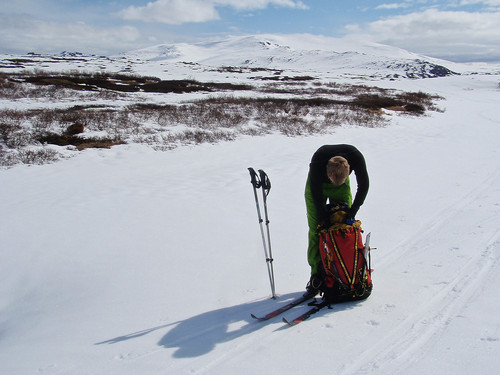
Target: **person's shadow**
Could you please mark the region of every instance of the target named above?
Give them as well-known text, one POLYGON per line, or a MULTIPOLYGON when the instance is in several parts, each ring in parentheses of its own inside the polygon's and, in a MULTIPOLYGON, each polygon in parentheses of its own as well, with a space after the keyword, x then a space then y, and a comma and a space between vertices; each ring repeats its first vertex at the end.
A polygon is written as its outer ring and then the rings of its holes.
MULTIPOLYGON (((259 321, 252 318, 251 313, 260 316, 280 307, 295 298, 299 297, 302 293, 290 293, 279 297, 275 300, 268 299, 220 309, 197 315, 182 321, 171 323, 118 337, 97 343, 95 345, 108 344, 113 344, 143 336, 157 330, 174 326, 159 340, 158 345, 167 348, 178 348, 173 355, 177 358, 196 357, 207 353, 214 349, 217 344, 230 341, 255 331, 271 323, 275 323, 281 321, 281 315, 266 321, 259 321)), ((297 314, 305 309, 295 308, 297 314)), ((278 330, 288 326, 279 325, 278 330)), ((331 310, 323 309, 323 313, 331 310)))

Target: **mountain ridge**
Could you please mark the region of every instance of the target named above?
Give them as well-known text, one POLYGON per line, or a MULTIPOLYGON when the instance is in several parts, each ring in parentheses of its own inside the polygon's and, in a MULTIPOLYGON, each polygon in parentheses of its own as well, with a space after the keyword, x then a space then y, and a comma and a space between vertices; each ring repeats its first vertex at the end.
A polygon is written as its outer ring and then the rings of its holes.
MULTIPOLYGON (((208 39, 192 43, 163 43, 110 56, 100 56, 71 51, 64 51, 57 55, 39 54, 32 52, 22 55, 0 55, 0 69, 8 71, 35 69, 59 71, 63 70, 108 71, 123 73, 154 75, 164 79, 176 79, 197 76, 223 80, 235 78, 227 76, 228 68, 235 68, 233 72, 240 70, 255 76, 254 72, 268 70, 273 76, 277 70, 291 76, 306 75, 321 77, 325 80, 349 79, 370 80, 380 80, 433 78, 464 74, 499 74, 499 67, 489 64, 480 65, 450 62, 411 52, 400 48, 366 41, 347 38, 336 38, 307 34, 276 35, 270 34, 230 36, 208 39)), ((240 74, 238 79, 244 77, 240 74)))
POLYGON ((186 62, 209 66, 229 66, 277 69, 283 69, 324 72, 328 71, 351 70, 356 74, 366 73, 387 78, 424 78, 437 77, 458 74, 446 66, 449 62, 435 59, 420 55, 395 47, 364 41, 299 34, 286 36, 264 34, 260 35, 230 36, 223 39, 216 39, 192 43, 160 44, 122 54, 129 59, 142 59, 152 62, 186 62))

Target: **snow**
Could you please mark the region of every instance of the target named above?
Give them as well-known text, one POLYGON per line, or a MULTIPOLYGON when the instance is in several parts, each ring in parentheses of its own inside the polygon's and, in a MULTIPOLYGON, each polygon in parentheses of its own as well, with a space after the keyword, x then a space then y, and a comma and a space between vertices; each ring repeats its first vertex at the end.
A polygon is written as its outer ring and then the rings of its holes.
MULTIPOLYGON (((394 116, 388 127, 370 129, 344 126, 327 135, 293 138, 274 135, 158 152, 142 145, 120 145, 108 150, 84 150, 79 156, 40 166, 19 166, 0 170, 0 370, 2 374, 260 374, 496 374, 500 361, 500 164, 497 153, 500 121, 498 75, 478 74, 419 80, 379 81, 380 86, 434 93, 446 98, 438 104, 445 110, 420 117, 394 116), (355 144, 366 156, 371 182, 370 192, 358 215, 371 239, 374 292, 366 301, 337 305, 290 329, 278 318, 263 322, 254 321, 249 314, 263 314, 301 293, 310 275, 306 259, 307 233, 303 192, 310 157, 320 145, 339 143, 355 144), (265 169, 273 184, 268 201, 278 300, 270 300, 270 290, 248 168, 265 169)), ((304 309, 298 308, 284 315, 291 318, 304 309)))
POLYGON ((397 58, 417 58, 418 55, 404 50, 379 44, 351 38, 335 38, 304 34, 279 35, 261 34, 246 36, 229 36, 224 39, 215 39, 192 44, 182 43, 171 45, 160 44, 155 46, 126 53, 125 56, 152 59, 171 59, 179 61, 194 61, 200 63, 210 61, 215 66, 222 66, 235 57, 243 59, 247 58, 268 58, 267 51, 272 50, 273 56, 285 59, 294 54, 302 54, 306 50, 309 56, 313 52, 319 54, 327 52, 332 55, 350 53, 358 55, 370 55, 397 58), (228 51, 231 51, 231 56, 227 56, 228 51))

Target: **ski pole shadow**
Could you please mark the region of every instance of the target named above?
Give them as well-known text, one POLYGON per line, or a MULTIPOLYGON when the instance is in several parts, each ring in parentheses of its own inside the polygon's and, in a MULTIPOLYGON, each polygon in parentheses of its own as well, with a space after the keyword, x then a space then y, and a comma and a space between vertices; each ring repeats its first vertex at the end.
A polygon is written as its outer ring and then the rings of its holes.
POLYGON ((162 329, 169 329, 167 333, 161 338, 157 345, 164 348, 177 348, 173 355, 174 358, 191 358, 201 356, 213 350, 218 344, 225 343, 256 331, 270 324, 281 322, 281 318, 277 317, 266 321, 259 321, 251 317, 251 313, 262 315, 283 305, 302 294, 301 292, 282 295, 274 300, 270 298, 219 309, 203 313, 183 320, 162 325, 127 334, 96 343, 95 345, 112 344, 118 344, 125 341, 139 338, 162 329))
POLYGON ((132 339, 138 338, 146 335, 157 330, 158 330, 169 327, 176 324, 181 323, 179 322, 173 322, 175 323, 171 323, 154 327, 147 329, 120 336, 107 340, 100 342, 95 343, 94 345, 113 344, 115 344, 132 339))
POLYGON ((190 358, 203 355, 213 350, 217 344, 228 342, 258 330, 270 324, 280 322, 279 317, 265 321, 259 321, 252 318, 250 314, 262 315, 286 303, 291 299, 299 297, 302 293, 292 293, 280 296, 276 300, 268 299, 220 309, 197 315, 180 322, 165 334, 158 343, 158 345, 167 348, 177 348, 173 355, 176 358, 190 358))

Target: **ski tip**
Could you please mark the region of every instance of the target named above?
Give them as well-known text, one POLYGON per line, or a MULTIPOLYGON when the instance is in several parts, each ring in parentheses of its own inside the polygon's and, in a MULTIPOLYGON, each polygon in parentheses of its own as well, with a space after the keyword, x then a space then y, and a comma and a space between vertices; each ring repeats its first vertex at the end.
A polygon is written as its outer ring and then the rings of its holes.
POLYGON ((259 317, 255 315, 252 313, 251 312, 251 317, 257 320, 258 321, 264 321, 268 319, 267 317, 259 317))

